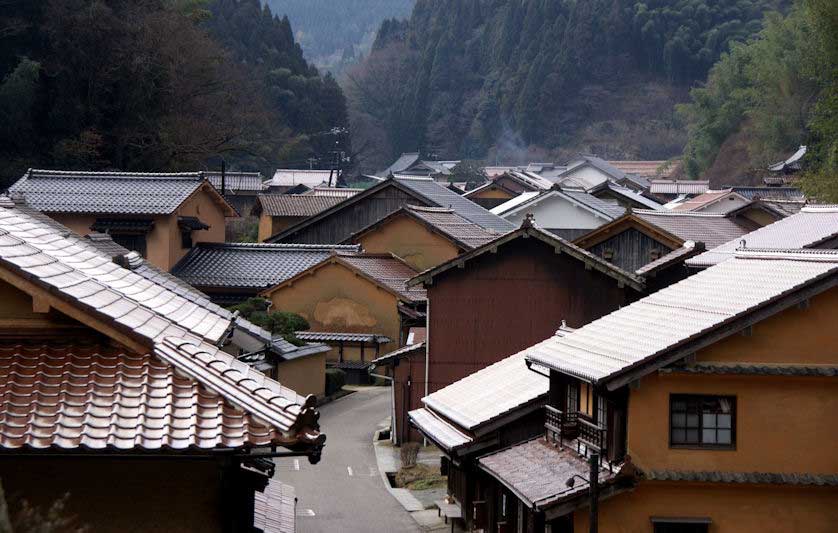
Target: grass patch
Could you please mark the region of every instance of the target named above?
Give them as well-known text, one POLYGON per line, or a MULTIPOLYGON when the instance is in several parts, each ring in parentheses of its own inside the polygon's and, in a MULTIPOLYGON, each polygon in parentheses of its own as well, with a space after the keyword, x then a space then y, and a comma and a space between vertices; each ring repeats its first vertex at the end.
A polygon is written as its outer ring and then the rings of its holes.
POLYGON ((414 466, 401 468, 396 474, 395 479, 397 488, 406 488, 412 490, 425 490, 446 487, 446 478, 440 474, 438 467, 433 467, 423 464, 418 464, 414 466))

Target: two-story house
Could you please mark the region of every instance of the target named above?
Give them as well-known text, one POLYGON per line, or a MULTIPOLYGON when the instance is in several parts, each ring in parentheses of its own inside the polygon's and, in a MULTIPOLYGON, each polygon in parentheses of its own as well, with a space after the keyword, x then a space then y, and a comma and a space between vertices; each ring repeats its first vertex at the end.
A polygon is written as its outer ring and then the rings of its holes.
POLYGON ((225 219, 239 215, 236 211, 202 173, 146 173, 45 170, 29 169, 25 175, 8 189, 11 194, 22 197, 28 205, 46 214, 82 236, 94 232, 107 233, 119 244, 140 254, 155 266, 168 271, 198 242, 224 243, 225 237, 225 219))
POLYGON ((630 532, 833 531, 838 518, 838 456, 834 452, 838 431, 834 422, 838 401, 838 334, 834 326, 838 303, 838 252, 827 250, 742 249, 731 259, 662 290, 576 330, 525 350, 525 358, 534 369, 549 368, 550 389, 543 436, 482 456, 478 462, 485 475, 474 499, 482 504, 472 509, 492 531, 587 531, 593 515, 602 531, 630 532), (591 514, 591 455, 599 454, 596 497, 598 512, 591 514))

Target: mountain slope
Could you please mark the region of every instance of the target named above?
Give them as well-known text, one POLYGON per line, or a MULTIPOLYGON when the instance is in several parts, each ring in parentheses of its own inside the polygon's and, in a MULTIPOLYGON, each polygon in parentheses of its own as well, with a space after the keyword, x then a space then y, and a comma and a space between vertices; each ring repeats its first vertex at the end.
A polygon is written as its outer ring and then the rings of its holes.
POLYGON ((390 142, 367 155, 366 167, 378 167, 400 152, 421 149, 445 157, 489 158, 562 153, 583 149, 614 157, 664 158, 679 154, 685 138, 673 110, 674 103, 685 101, 690 84, 705 77, 707 70, 732 41, 743 40, 759 30, 764 11, 786 7, 783 0, 743 0, 732 5, 705 4, 702 0, 590 0, 583 3, 569 0, 532 0, 525 2, 501 0, 418 0, 410 21, 383 23, 370 58, 351 72, 346 87, 356 141, 390 142))

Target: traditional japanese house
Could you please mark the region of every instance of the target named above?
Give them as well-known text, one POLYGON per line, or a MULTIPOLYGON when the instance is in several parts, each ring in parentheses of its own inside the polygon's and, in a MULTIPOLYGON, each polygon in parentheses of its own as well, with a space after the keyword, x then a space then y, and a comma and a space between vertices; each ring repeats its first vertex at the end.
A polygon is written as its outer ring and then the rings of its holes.
POLYGON ((30 209, 0 197, 0 403, 0 474, 10 510, 20 509, 22 498, 37 509, 45 509, 69 492, 64 510, 93 531, 253 531, 281 523, 284 530, 293 530, 293 514, 278 516, 275 509, 293 507, 292 492, 275 479, 271 456, 292 454, 318 461, 326 437, 320 433, 314 396, 303 397, 224 351, 238 327, 233 318, 164 277, 156 282, 157 273, 126 268, 92 243, 30 209))
POLYGON ((603 201, 581 190, 565 190, 555 187, 549 190, 538 192, 526 192, 492 209, 492 212, 519 226, 527 216, 532 215, 538 220, 541 227, 563 238, 571 240, 587 233, 620 217, 625 213, 625 209, 614 202, 603 201))
MULTIPOLYGON (((411 366, 409 382, 396 382, 394 386, 409 389, 407 407, 397 409, 396 426, 406 428, 407 412, 419 408, 421 398, 553 334, 564 319, 569 327, 579 326, 632 301, 642 293, 644 286, 640 279, 533 225, 527 218, 522 227, 413 278, 409 285, 423 285, 428 292, 428 324, 425 357, 407 359, 411 366)), ((415 430, 410 433, 410 440, 420 437, 415 430)))
POLYGON ((606 161, 594 156, 582 156, 568 163, 566 168, 555 180, 562 189, 570 190, 574 189, 584 191, 601 199, 613 201, 626 208, 645 209, 660 209, 661 205, 646 194, 646 179, 628 174, 606 161))
POLYGON ((369 253, 391 253, 404 261, 417 271, 422 271, 448 261, 461 253, 471 250, 496 238, 498 234, 468 220, 457 214, 454 210, 449 208, 425 207, 408 205, 400 209, 352 235, 346 242, 356 244, 369 253))
MULTIPOLYGON (((222 349, 272 378, 279 381, 301 394, 323 396, 325 387, 325 362, 329 346, 312 341, 302 346, 295 346, 280 336, 276 336, 226 309, 210 301, 209 297, 173 275, 161 270, 144 260, 135 252, 131 252, 114 242, 108 235, 94 233, 86 236, 85 240, 114 262, 153 283, 167 288, 171 292, 212 312, 230 321, 232 325, 229 340, 222 349)), ((39 219, 56 227, 59 232, 67 230, 44 215, 39 219)))
POLYGON ((659 288, 685 277, 691 273, 684 265, 685 261, 707 249, 741 237, 759 227, 754 221, 734 214, 678 213, 667 211, 635 210, 576 239, 574 243, 603 259, 624 269, 645 276, 649 286, 659 288))
POLYGON ((338 172, 334 170, 325 170, 317 169, 313 170, 303 169, 277 169, 271 179, 267 180, 263 183, 263 190, 268 193, 284 193, 296 187, 303 186, 309 189, 320 186, 337 186, 338 172))
POLYGON ((260 194, 252 211, 253 215, 259 217, 258 236, 259 242, 263 242, 284 230, 343 201, 345 197, 336 195, 332 196, 307 194, 260 194))
POLYGON ((215 302, 225 306, 234 305, 256 296, 262 291, 294 276, 329 257, 334 252, 351 253, 360 251, 359 246, 264 244, 236 243, 219 244, 199 244, 171 270, 174 275, 205 293, 215 302))
POLYGON ((748 247, 761 248, 800 249, 838 249, 838 205, 811 205, 803 208, 796 214, 746 234, 708 248, 707 252, 687 260, 686 265, 691 268, 701 269, 720 263, 734 257, 736 250, 744 245, 748 247))
POLYGON ((257 196, 262 192, 264 178, 261 172, 252 172, 226 171, 220 172, 204 171, 204 175, 209 181, 225 198, 236 210, 242 216, 247 216, 255 206, 257 196))
POLYGON ((834 318, 838 308, 838 251, 748 249, 738 251, 734 257, 571 332, 523 350, 528 363, 549 369, 550 383, 544 435, 486 455, 477 460, 485 476, 476 496, 487 503, 474 508, 478 520, 490 530, 545 531, 588 531, 590 516, 596 517, 601 531, 700 532, 729 531, 831 531, 838 520, 838 457, 832 453, 838 430, 831 422, 838 407, 838 351, 834 318))
POLYGON ((8 190, 13 194, 24 198, 28 205, 47 214, 80 235, 96 232, 107 233, 122 246, 139 253, 157 267, 168 270, 198 242, 224 243, 225 237, 225 218, 239 215, 202 173, 140 173, 43 170, 31 169, 8 190))
POLYGON ((492 180, 471 190, 464 193, 464 197, 487 209, 491 209, 517 196, 522 191, 504 185, 503 181, 496 180, 492 180))
POLYGON ((326 363, 350 372, 365 374, 370 362, 380 355, 403 345, 409 329, 424 312, 426 297, 424 288, 407 288, 406 281, 418 273, 405 262, 390 254, 334 253, 325 259, 281 283, 262 291, 261 295, 273 302, 273 309, 299 314, 309 322, 310 333, 324 333, 317 339, 333 347, 326 363), (352 349, 347 340, 349 334, 362 334, 376 337, 365 349, 352 349), (386 339, 388 343, 377 342, 386 339))
POLYGON ((390 178, 358 194, 295 225, 268 239, 269 242, 322 244, 343 242, 356 232, 365 228, 406 205, 449 208, 467 220, 480 226, 489 231, 494 231, 500 234, 514 229, 514 225, 427 177, 414 178, 390 178))

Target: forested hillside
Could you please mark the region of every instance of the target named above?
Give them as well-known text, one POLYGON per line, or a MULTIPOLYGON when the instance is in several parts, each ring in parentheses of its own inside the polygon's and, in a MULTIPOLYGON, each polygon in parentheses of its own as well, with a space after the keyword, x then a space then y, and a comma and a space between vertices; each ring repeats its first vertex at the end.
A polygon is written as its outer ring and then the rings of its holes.
POLYGON ((366 153, 365 167, 379 168, 400 152, 421 149, 443 157, 508 158, 527 152, 526 158, 541 154, 560 156, 576 150, 592 151, 614 158, 666 158, 680 154, 687 137, 674 111, 674 105, 687 99, 690 86, 705 77, 708 70, 732 42, 743 41, 761 30, 764 12, 788 8, 784 0, 741 0, 735 3, 698 0, 590 0, 582 3, 570 0, 418 0, 410 21, 403 23, 389 21, 382 26, 370 58, 352 71, 346 85, 355 140, 377 148, 366 153))
POLYGON ((295 30, 296 39, 302 46, 307 58, 316 65, 338 72, 348 65, 353 64, 359 56, 367 54, 382 20, 390 18, 407 18, 416 0, 265 0, 275 13, 288 16, 295 30))
POLYGON ((776 14, 769 17, 763 31, 749 42, 735 45, 730 53, 724 54, 710 72, 706 84, 693 90, 690 102, 680 108, 689 129, 689 138, 685 155, 688 173, 693 176, 706 176, 718 185, 747 177, 751 170, 777 161, 801 144, 809 146, 807 163, 810 169, 804 181, 809 193, 838 202, 838 66, 838 3, 831 0, 800 0, 786 17, 776 14))
POLYGON ((19 176, 25 168, 37 166, 94 169, 112 168, 149 171, 195 169, 218 162, 218 155, 239 167, 267 170, 286 160, 301 160, 321 150, 315 144, 326 140, 308 134, 347 124, 343 95, 334 80, 321 77, 303 58, 287 19, 274 18, 257 0, 50 0, 42 2, 7 0, 0 12, 0 165, 4 182, 19 176))

